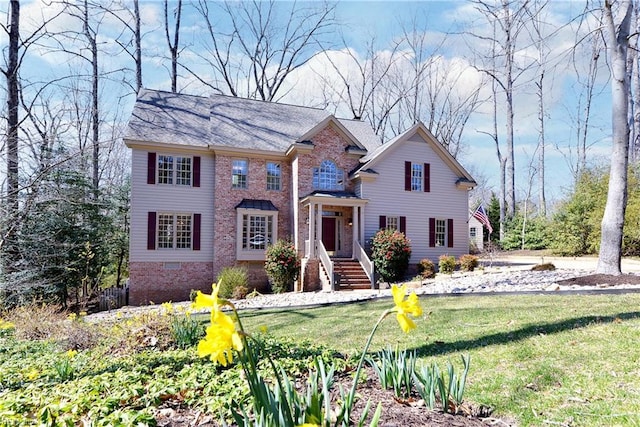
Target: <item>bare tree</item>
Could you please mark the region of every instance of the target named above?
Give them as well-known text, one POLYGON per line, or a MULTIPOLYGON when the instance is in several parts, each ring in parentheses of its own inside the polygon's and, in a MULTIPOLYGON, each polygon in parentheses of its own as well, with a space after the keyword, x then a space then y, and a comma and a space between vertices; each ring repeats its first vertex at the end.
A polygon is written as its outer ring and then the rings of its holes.
POLYGON ((16 219, 19 211, 18 192, 19 188, 18 165, 18 159, 19 145, 18 141, 19 125, 19 80, 20 30, 19 26, 20 18, 20 4, 18 0, 10 0, 10 22, 8 28, 3 26, 3 30, 8 33, 9 39, 7 66, 2 71, 6 79, 7 89, 7 122, 6 149, 7 174, 6 195, 6 214, 7 226, 3 233, 2 245, 5 253, 4 271, 10 272, 17 257, 17 249, 15 245, 13 228, 10 224, 16 219))
MULTIPOLYGON (((481 71, 487 74, 491 79, 495 81, 505 96, 505 124, 506 130, 505 134, 506 182, 506 199, 503 203, 507 204, 507 216, 512 217, 515 213, 515 168, 514 145, 514 86, 517 79, 523 74, 527 67, 517 67, 514 60, 516 52, 518 36, 527 22, 526 11, 529 0, 501 0, 499 4, 483 0, 471 0, 475 7, 495 29, 493 35, 496 39, 493 45, 500 48, 494 50, 493 54, 500 59, 500 63, 492 62, 498 67, 492 68, 486 68, 481 65, 476 67, 481 71)), ((475 38, 486 41, 492 37, 480 34, 469 34, 475 38)))
MULTIPOLYGON (((534 0, 531 6, 527 11, 531 18, 531 24, 533 28, 533 38, 538 55, 537 59, 538 79, 535 83, 538 102, 538 117, 539 127, 537 153, 538 155, 538 165, 537 169, 538 183, 538 204, 539 214, 544 217, 546 213, 545 176, 545 157, 546 151, 545 128, 545 77, 548 65, 548 49, 543 28, 544 24, 541 18, 540 14, 547 4, 547 1, 534 0)), ((524 244, 524 224, 523 226, 523 246, 524 244)), ((525 209, 525 224, 526 222, 526 207, 525 209)))
POLYGON ((482 84, 476 84, 464 80, 468 68, 461 63, 455 64, 447 63, 441 52, 444 48, 444 38, 432 47, 433 41, 427 28, 419 28, 414 20, 412 26, 403 30, 403 36, 406 46, 403 50, 410 63, 411 77, 404 82, 406 86, 402 92, 406 94, 400 114, 405 118, 405 128, 419 121, 423 122, 454 157, 457 157, 462 147, 462 136, 467 122, 483 101, 479 97, 482 84))
POLYGON ((170 71, 171 81, 171 91, 176 94, 177 90, 177 73, 179 50, 179 42, 182 7, 182 0, 179 0, 173 12, 174 19, 173 42, 171 37, 169 27, 168 4, 168 0, 164 0, 164 26, 166 39, 171 57, 171 67, 170 71))
POLYGON ((597 273, 621 275, 621 254, 624 220, 627 201, 627 178, 629 138, 628 107, 628 102, 630 87, 630 74, 627 69, 627 60, 632 13, 632 5, 631 0, 621 0, 618 4, 617 13, 615 19, 612 0, 605 0, 604 9, 604 21, 607 31, 608 55, 610 59, 612 103, 612 149, 609 184, 606 204, 601 226, 601 239, 597 273))
POLYGON ((100 6, 123 24, 123 30, 115 40, 122 49, 125 52, 133 59, 135 70, 135 83, 132 87, 137 94, 143 86, 142 61, 142 41, 141 20, 139 0, 132 0, 132 4, 130 8, 123 0, 118 1, 105 5, 100 6))
POLYGON ((330 98, 336 99, 337 106, 346 106, 354 119, 366 119, 371 125, 374 131, 383 139, 385 131, 384 126, 389 116, 402 98, 402 94, 395 91, 388 83, 394 66, 400 58, 398 51, 401 42, 394 42, 390 48, 382 50, 377 48, 373 36, 367 44, 364 58, 360 57, 355 51, 347 47, 347 43, 343 40, 344 48, 339 51, 323 51, 324 57, 330 65, 331 71, 327 73, 325 69, 315 72, 329 93, 330 98), (352 66, 344 68, 344 61, 336 61, 338 56, 343 56, 352 66))
POLYGON ((331 35, 335 28, 334 14, 335 6, 317 3, 301 6, 296 3, 292 3, 289 10, 284 10, 284 4, 273 0, 265 1, 212 3, 205 0, 199 0, 196 7, 204 19, 209 40, 206 47, 210 55, 202 56, 214 73, 215 82, 199 77, 195 71, 183 66, 205 85, 217 91, 267 101, 275 101, 281 93, 285 81, 292 72, 306 63, 318 53, 323 37, 331 35), (230 29, 219 29, 213 22, 221 16, 229 20, 230 29), (219 7, 217 12, 210 10, 211 5, 219 7))

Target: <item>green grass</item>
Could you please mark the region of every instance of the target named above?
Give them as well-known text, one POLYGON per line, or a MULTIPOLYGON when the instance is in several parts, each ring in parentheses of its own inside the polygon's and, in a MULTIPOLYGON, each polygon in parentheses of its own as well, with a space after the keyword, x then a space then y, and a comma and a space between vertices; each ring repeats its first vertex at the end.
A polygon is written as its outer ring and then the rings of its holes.
MULTIPOLYGON (((570 425, 581 426, 640 426, 640 308, 640 294, 625 295, 555 296, 528 295, 420 298, 426 318, 417 321, 417 330, 402 334, 392 314, 380 327, 373 341, 372 351, 395 345, 416 352, 426 361, 436 361, 443 369, 448 359, 460 368, 460 354, 471 354, 471 365, 465 397, 468 401, 493 407, 495 416, 512 419, 522 426, 570 425)), ((0 329, 0 426, 39 424, 68 426, 88 418, 96 425, 144 425, 152 420, 152 410, 167 399, 180 399, 184 405, 217 415, 230 400, 246 398, 246 387, 238 367, 216 368, 208 360, 198 358, 193 347, 183 350, 135 349, 115 352, 108 350, 124 339, 139 344, 141 337, 120 328, 130 327, 133 332, 152 318, 143 318, 108 327, 98 347, 69 356, 65 348, 50 342, 22 341, 0 329), (56 364, 65 357, 72 358, 72 375, 64 379, 56 371, 56 364)), ((361 351, 373 325, 384 310, 393 306, 391 299, 304 309, 242 311, 244 328, 254 334, 266 326, 275 340, 269 339, 267 354, 281 362, 292 375, 304 371, 315 353, 328 360, 334 354, 327 348, 354 355, 361 351)), ((151 331, 157 334, 167 328, 151 331)))
MULTIPOLYGON (((498 415, 515 419, 521 426, 572 424, 583 426, 640 426, 640 308, 640 294, 625 295, 543 296, 539 295, 421 298, 426 320, 418 322, 418 329, 406 335, 400 332, 394 319, 390 318, 380 328, 374 340, 373 349, 380 349, 390 344, 417 351, 424 360, 437 360, 443 367, 447 358, 458 364, 460 354, 471 354, 471 368, 466 396, 468 400, 493 407, 498 415)), ((311 339, 316 343, 328 345, 339 351, 351 353, 362 348, 371 327, 381 312, 392 304, 388 299, 379 302, 339 305, 309 309, 258 311, 242 313, 244 325, 249 331, 266 325, 273 335, 301 339, 311 339)))

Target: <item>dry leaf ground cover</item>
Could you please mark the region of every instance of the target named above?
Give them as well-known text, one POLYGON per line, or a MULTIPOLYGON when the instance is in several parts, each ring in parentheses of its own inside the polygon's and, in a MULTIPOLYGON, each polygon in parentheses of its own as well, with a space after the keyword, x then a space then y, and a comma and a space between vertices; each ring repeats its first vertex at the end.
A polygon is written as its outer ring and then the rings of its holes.
MULTIPOLYGON (((469 354, 472 360, 465 397, 468 402, 492 406, 495 416, 522 426, 557 425, 596 426, 640 425, 640 353, 637 344, 640 340, 640 294, 616 295, 553 296, 538 295, 420 298, 426 318, 417 322, 417 330, 407 335, 400 333, 395 322, 384 322, 374 339, 373 349, 378 350, 390 345, 417 351, 422 360, 444 365, 448 359, 458 363, 461 354, 469 354)), ((38 336, 15 336, 18 331, 4 330, 0 335, 0 425, 72 425, 90 421, 95 425, 152 425, 158 421, 158 408, 177 408, 188 414, 201 413, 200 419, 214 423, 221 409, 233 398, 240 399, 245 391, 239 371, 233 368, 217 369, 207 361, 198 358, 193 348, 177 349, 166 337, 167 324, 155 318, 122 320, 112 325, 86 325, 77 320, 61 319, 73 331, 57 342, 42 339, 48 333, 43 316, 32 314, 38 336)), ((334 359, 344 367, 361 348, 371 326, 390 301, 379 301, 317 308, 242 312, 243 324, 250 331, 268 330, 268 355, 280 361, 292 375, 303 375, 311 356, 319 355, 328 361, 334 359)), ((402 425, 402 405, 393 408, 397 425, 402 425)))

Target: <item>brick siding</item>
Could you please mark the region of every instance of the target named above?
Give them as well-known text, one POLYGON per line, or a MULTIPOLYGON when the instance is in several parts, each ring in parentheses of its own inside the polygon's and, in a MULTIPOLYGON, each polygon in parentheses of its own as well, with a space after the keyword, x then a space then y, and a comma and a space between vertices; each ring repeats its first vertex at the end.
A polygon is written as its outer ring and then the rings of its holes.
POLYGON ((156 303, 171 301, 188 301, 191 290, 201 290, 210 294, 213 281, 213 263, 192 262, 170 263, 181 267, 176 269, 165 268, 165 263, 159 262, 130 262, 130 285, 129 304, 134 305, 143 305, 151 302, 156 303))

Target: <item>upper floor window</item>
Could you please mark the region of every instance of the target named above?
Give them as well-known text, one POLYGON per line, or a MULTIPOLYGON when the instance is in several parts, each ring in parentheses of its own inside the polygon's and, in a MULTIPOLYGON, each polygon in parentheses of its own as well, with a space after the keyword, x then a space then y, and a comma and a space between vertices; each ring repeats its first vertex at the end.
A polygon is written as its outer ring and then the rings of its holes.
POLYGON ((174 185, 172 184, 190 186, 192 178, 192 157, 185 157, 166 155, 158 155, 157 172, 157 184, 163 184, 174 185))
POLYGON ((191 159, 190 157, 176 157, 175 163, 176 165, 176 185, 191 185, 192 168, 191 159))
POLYGON ((405 161, 404 180, 404 187, 405 191, 420 192, 430 192, 430 163, 417 163, 409 161, 405 161))
POLYGON ((422 191, 423 177, 423 164, 412 163, 411 170, 411 191, 422 191))
POLYGON ((281 190, 281 167, 279 163, 267 162, 266 167, 267 177, 266 175, 267 186, 267 190, 281 190))
POLYGON ((173 156, 159 155, 158 158, 158 184, 173 184, 173 156))
POLYGON ((232 188, 246 189, 248 186, 248 182, 247 178, 248 172, 248 160, 244 159, 234 159, 232 163, 232 188))
POLYGON ((147 184, 156 184, 186 186, 200 187, 201 156, 182 156, 163 154, 158 154, 154 152, 147 152, 147 184))
POLYGON ((338 168, 334 162, 329 160, 324 160, 321 164, 319 168, 313 168, 313 185, 314 189, 329 190, 344 190, 344 174, 343 170, 338 168))

